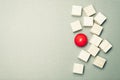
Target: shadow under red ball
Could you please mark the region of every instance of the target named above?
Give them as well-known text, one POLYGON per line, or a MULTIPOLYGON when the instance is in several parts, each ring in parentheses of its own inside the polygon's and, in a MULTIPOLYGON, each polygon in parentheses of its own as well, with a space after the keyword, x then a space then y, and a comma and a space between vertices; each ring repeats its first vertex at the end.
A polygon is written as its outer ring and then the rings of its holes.
POLYGON ((79 47, 84 47, 88 42, 87 36, 85 34, 81 33, 80 33, 76 35, 74 39, 74 43, 79 47))

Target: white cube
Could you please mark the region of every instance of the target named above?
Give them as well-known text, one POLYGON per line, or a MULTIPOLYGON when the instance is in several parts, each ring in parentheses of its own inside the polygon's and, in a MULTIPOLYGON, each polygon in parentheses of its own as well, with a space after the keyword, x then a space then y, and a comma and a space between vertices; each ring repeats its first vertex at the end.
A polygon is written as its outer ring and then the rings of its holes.
POLYGON ((100 42, 101 44, 102 38, 96 35, 93 35, 89 42, 94 45, 97 46, 99 46, 100 42))
POLYGON ((94 19, 97 24, 102 25, 106 19, 106 18, 100 11, 95 17, 94 19))
POLYGON ((111 43, 106 40, 103 40, 99 46, 106 54, 112 47, 112 45, 110 44, 111 43))
POLYGON ((95 14, 96 12, 93 6, 94 5, 90 5, 84 8, 83 9, 87 16, 91 16, 95 14))
POLYGON ((83 17, 83 26, 93 26, 93 17, 83 17))
POLYGON ((94 45, 91 44, 87 51, 93 56, 95 57, 98 53, 100 50, 99 48, 94 45))
POLYGON ((83 7, 79 6, 73 5, 72 8, 72 15, 75 16, 81 16, 82 8, 83 7))
POLYGON ((97 56, 94 60, 93 64, 98 67, 101 68, 103 68, 105 64, 106 61, 107 60, 99 56, 97 56))
POLYGON ((74 63, 73 69, 73 73, 82 74, 83 74, 84 69, 84 65, 82 64, 74 63))
POLYGON ((79 20, 72 22, 71 25, 72 31, 75 32, 81 30, 82 30, 82 28, 81 24, 79 20))
POLYGON ((87 62, 90 56, 90 54, 84 50, 81 50, 79 55, 78 58, 86 62, 87 62))
POLYGON ((97 35, 100 35, 103 29, 103 27, 98 25, 99 24, 94 23, 93 27, 91 28, 90 32, 97 35))

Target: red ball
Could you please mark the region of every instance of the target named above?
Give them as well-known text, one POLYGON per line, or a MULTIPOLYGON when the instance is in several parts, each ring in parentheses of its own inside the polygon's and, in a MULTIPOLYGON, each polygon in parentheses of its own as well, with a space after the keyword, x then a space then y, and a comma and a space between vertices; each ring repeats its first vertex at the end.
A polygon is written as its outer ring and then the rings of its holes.
POLYGON ((79 47, 84 47, 88 42, 87 36, 85 34, 81 33, 80 33, 76 35, 74 39, 75 44, 79 47))

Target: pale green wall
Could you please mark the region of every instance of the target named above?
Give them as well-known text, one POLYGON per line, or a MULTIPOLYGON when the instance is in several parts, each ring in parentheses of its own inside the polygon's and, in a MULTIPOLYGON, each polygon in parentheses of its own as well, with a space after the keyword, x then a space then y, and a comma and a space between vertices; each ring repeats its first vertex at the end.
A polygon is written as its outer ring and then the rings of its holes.
MULTIPOLYGON (((0 0, 0 80, 111 80, 119 80, 120 78, 120 65, 119 61, 120 57, 120 5, 120 0, 0 0), (75 34, 72 33, 71 28, 69 23, 75 20, 80 19, 80 17, 73 17, 70 15, 71 11, 71 6, 73 5, 77 5, 86 6, 90 4, 93 4, 98 12, 100 11, 101 12, 106 15, 107 19, 107 22, 103 25, 104 29, 103 33, 102 33, 101 37, 106 39, 110 41, 112 43, 113 47, 111 51, 107 54, 102 53, 101 51, 99 55, 106 58, 108 61, 104 69, 99 69, 92 65, 93 57, 90 59, 88 63, 85 63, 77 59, 78 54, 81 49, 76 47, 73 42, 73 38, 75 34), (76 75, 72 73, 72 69, 74 61, 75 62, 81 63, 85 64, 85 70, 84 75, 76 75)), ((81 32, 85 33, 90 39, 91 35, 89 31, 89 28, 88 28, 81 32)), ((82 49, 86 49, 89 45, 88 43, 88 46, 82 49)))

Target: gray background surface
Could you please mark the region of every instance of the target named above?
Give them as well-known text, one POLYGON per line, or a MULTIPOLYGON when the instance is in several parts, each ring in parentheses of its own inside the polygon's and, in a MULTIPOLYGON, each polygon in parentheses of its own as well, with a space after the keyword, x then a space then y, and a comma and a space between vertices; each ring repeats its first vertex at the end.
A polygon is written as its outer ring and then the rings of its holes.
MULTIPOLYGON (((120 78, 120 65, 119 61, 120 57, 120 22, 120 9, 119 11, 120 5, 120 0, 0 0, 0 80, 111 80, 109 79, 115 80, 119 80, 120 78), (73 40, 75 34, 73 34, 70 26, 70 22, 77 20, 77 19, 82 20, 82 17, 72 17, 71 14, 71 9, 72 5, 80 5, 84 7, 88 5, 93 4, 98 12, 102 12, 108 18, 105 24, 103 25, 104 29, 103 33, 102 33, 101 37, 108 40, 112 43, 113 47, 111 51, 107 54, 105 54, 101 51, 99 55, 107 59, 108 61, 104 69, 99 69, 92 65, 92 63, 94 59, 92 56, 87 64, 77 59, 77 57, 81 49, 87 49, 89 45, 89 43, 86 47, 82 48, 79 48, 74 45, 73 40), (81 63, 85 64, 85 68, 84 75, 77 75, 72 73, 73 64, 74 62, 81 63)), ((81 32, 85 33, 90 39, 91 35, 89 31, 89 28, 83 28, 85 29, 81 32)))

